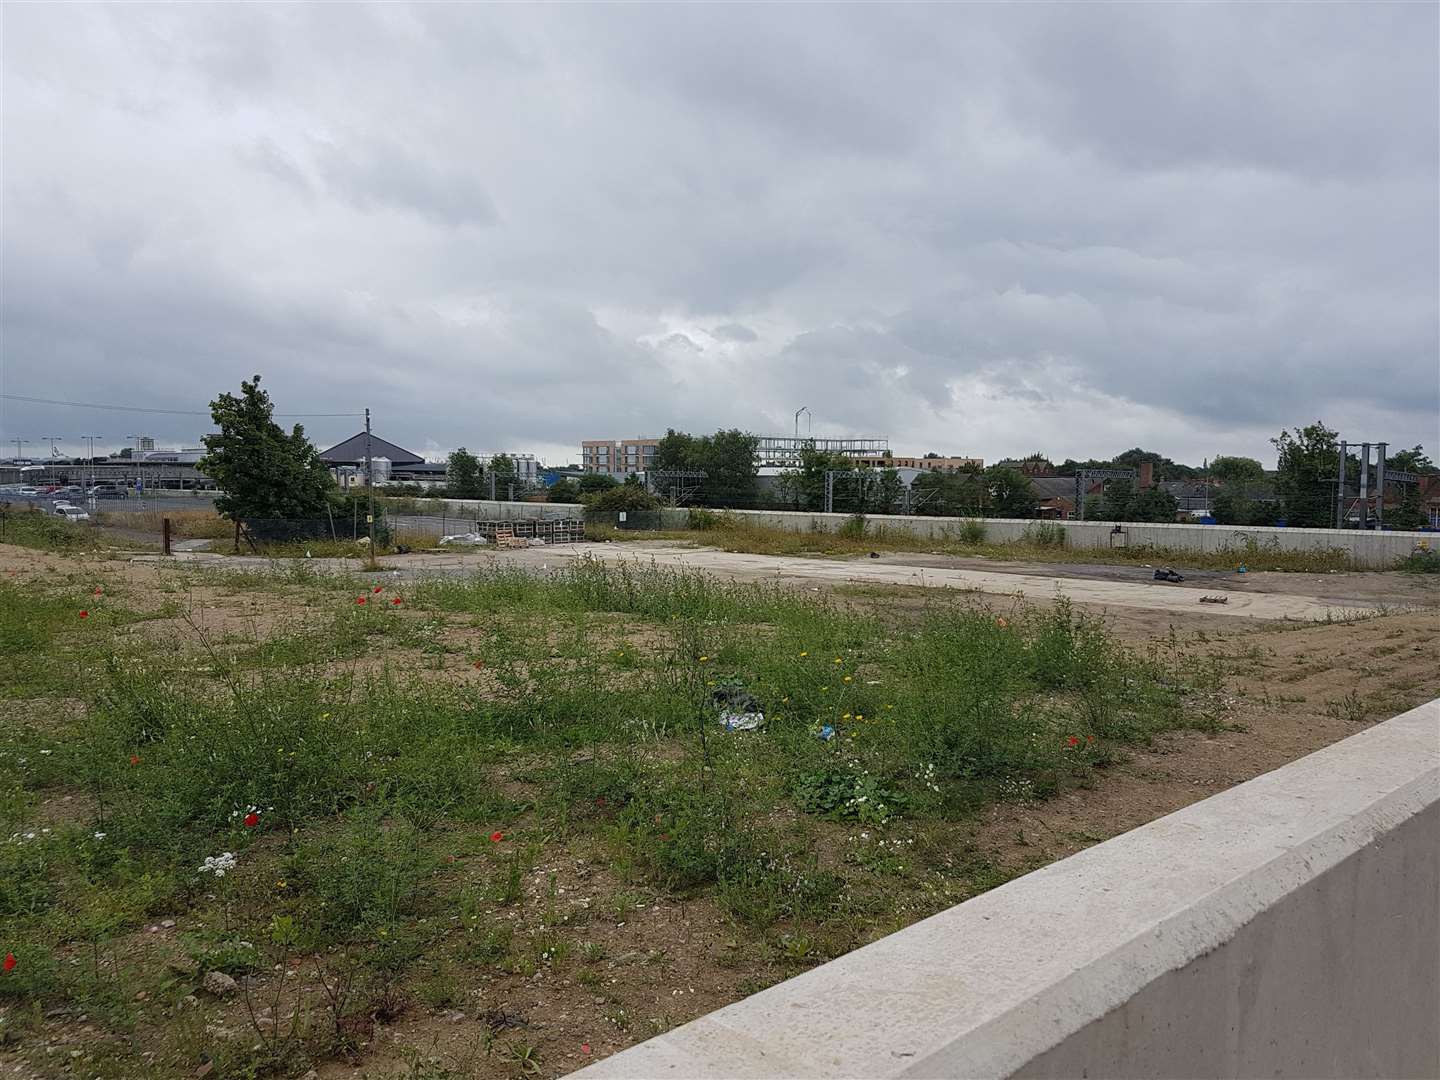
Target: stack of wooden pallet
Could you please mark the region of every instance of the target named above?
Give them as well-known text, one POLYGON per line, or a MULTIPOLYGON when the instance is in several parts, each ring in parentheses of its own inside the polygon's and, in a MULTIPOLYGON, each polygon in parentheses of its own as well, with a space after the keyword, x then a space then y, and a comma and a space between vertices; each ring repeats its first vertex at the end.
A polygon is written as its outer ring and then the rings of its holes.
POLYGON ((528 541, 524 538, 515 536, 513 528, 508 525, 500 525, 495 528, 495 543, 498 548, 521 548, 528 547, 528 541))

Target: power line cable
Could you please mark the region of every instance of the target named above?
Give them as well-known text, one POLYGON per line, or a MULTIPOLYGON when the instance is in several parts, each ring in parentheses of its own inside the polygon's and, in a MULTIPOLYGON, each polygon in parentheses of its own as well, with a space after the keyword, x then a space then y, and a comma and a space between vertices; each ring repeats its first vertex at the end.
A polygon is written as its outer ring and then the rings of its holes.
MULTIPOLYGON (((8 400, 57 406, 86 408, 102 410, 149 414, 156 414, 211 417, 210 411, 168 409, 68 401, 5 393, 0 393, 0 398, 8 400)), ((345 412, 341 413, 277 413, 272 415, 282 418, 350 418, 363 417, 364 412, 345 412)))

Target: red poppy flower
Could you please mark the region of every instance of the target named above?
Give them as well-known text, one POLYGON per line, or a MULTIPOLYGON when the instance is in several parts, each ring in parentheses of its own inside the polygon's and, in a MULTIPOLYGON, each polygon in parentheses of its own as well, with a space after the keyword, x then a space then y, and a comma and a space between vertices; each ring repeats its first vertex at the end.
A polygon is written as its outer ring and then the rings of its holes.
POLYGON ((392 605, 400 605, 402 602, 402 598, 398 596, 391 599, 392 605))
POLYGON ((495 843, 501 842, 504 838, 504 834, 500 831, 496 830, 490 834, 490 840, 495 843))
POLYGON ((373 587, 372 592, 377 594, 383 591, 383 585, 378 585, 378 584, 373 587))
POLYGON ((1092 735, 1088 735, 1087 738, 1087 744, 1093 744, 1096 738, 1092 735))
POLYGON ((88 610, 82 610, 79 612, 79 616, 81 619, 85 619, 89 617, 89 613, 88 610))
POLYGON ((243 820, 244 827, 251 828, 258 825, 259 817, 254 811, 246 814, 243 820))
POLYGON ((140 759, 138 755, 132 755, 130 758, 130 763, 133 767, 140 763, 140 759))
POLYGON ((356 599, 356 604, 362 606, 367 603, 367 597, 362 595, 356 599))
POLYGON ((12 952, 7 952, 3 962, 3 969, 7 972, 11 971, 16 967, 17 963, 16 958, 12 952))
POLYGON ((99 587, 94 589, 93 595, 98 596, 103 595, 103 589, 99 587))
POLYGON ((1067 744, 1070 748, 1079 745, 1079 739, 1074 736, 1070 736, 1067 740, 1067 744))
POLYGON ((473 665, 475 669, 479 670, 484 668, 484 664, 483 660, 476 660, 473 665))
POLYGON ((580 1049, 582 1054, 587 1055, 591 1053, 592 1049, 589 1043, 582 1043, 580 1049))

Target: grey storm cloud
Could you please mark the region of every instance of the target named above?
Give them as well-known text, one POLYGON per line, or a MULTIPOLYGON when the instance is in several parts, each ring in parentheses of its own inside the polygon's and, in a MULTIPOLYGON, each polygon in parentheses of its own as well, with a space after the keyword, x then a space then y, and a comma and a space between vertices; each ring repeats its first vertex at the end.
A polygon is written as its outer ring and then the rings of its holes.
MULTIPOLYGON (((351 5, 8 5, 3 14, 3 231, 0 235, 0 384, 21 395, 192 410, 259 371, 283 412, 374 411, 381 435, 414 446, 528 449, 554 461, 575 458, 579 439, 722 427, 784 432, 806 404, 818 434, 889 435, 897 450, 1104 456, 1140 443, 1186 460, 1225 451, 1269 456, 1268 436, 1320 417, 1358 438, 1440 443, 1440 130, 1437 8, 1432 5, 601 6, 351 5)), ((204 417, 122 417, 0 400, 0 437, 148 428, 165 441, 191 442, 207 427, 204 417)), ((307 422, 318 442, 354 433, 348 416, 307 422)))

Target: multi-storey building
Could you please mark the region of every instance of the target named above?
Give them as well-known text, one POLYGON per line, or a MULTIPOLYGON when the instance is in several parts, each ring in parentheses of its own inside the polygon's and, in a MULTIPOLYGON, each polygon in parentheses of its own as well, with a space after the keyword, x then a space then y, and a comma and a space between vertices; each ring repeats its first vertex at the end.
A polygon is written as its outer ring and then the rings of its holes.
POLYGON ((659 438, 636 438, 617 440, 582 440, 581 465, 586 472, 603 473, 617 477, 621 477, 647 471, 652 467, 659 438))
POLYGON ((867 455, 856 459, 857 463, 877 468, 911 469, 952 473, 963 471, 976 471, 984 469, 983 459, 974 457, 911 457, 867 455))

